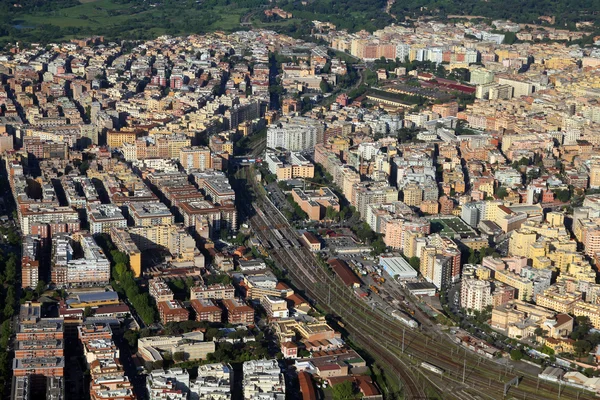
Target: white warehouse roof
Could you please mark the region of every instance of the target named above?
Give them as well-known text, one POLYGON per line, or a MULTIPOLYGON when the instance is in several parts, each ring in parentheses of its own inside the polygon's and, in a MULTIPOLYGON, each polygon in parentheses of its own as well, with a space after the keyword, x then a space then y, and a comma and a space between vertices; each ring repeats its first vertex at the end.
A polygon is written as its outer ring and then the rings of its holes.
POLYGON ((390 276, 395 277, 397 276, 400 279, 412 279, 417 278, 418 274, 416 270, 412 268, 408 262, 402 257, 387 257, 381 256, 379 262, 381 266, 390 276))

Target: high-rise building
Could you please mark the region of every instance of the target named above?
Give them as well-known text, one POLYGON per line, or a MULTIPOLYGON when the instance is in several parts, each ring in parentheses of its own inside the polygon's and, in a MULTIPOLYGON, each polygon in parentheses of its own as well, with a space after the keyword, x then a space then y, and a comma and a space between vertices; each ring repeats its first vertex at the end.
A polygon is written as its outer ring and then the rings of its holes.
POLYGON ((468 278, 462 280, 461 284, 460 303, 461 307, 467 310, 478 311, 483 311, 487 306, 492 305, 491 286, 489 281, 468 278))
POLYGON ((316 144, 321 142, 324 131, 324 127, 320 122, 308 118, 298 117, 278 121, 277 125, 272 125, 268 127, 267 134, 267 147, 271 149, 276 149, 280 148, 292 151, 302 151, 312 149, 316 144))
POLYGON ((40 238, 38 235, 27 235, 23 237, 22 246, 21 273, 21 282, 22 288, 36 288, 39 280, 39 270, 40 264, 39 260, 40 238))
POLYGON ((423 199, 423 189, 416 183, 410 183, 404 187, 403 192, 403 201, 406 205, 410 206, 419 207, 423 199))

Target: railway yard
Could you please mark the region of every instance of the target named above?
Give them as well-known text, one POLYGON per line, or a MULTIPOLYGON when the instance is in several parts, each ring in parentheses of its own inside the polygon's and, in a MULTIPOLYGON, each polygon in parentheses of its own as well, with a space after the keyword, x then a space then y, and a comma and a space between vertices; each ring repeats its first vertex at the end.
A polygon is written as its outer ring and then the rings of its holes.
POLYGON ((447 399, 531 399, 536 400, 555 399, 595 399, 595 394, 583 390, 542 381, 534 375, 483 357, 455 344, 447 334, 423 315, 415 315, 421 327, 414 329, 408 327, 388 313, 370 306, 347 287, 301 243, 299 235, 267 197, 263 187, 252 178, 250 169, 245 169, 239 182, 245 182, 247 186, 241 193, 241 210, 247 217, 253 231, 278 268, 287 275, 294 286, 301 291, 321 310, 340 319, 351 341, 363 348, 390 374, 401 382, 404 399, 442 398, 447 399), (424 368, 428 365, 434 368, 424 368))

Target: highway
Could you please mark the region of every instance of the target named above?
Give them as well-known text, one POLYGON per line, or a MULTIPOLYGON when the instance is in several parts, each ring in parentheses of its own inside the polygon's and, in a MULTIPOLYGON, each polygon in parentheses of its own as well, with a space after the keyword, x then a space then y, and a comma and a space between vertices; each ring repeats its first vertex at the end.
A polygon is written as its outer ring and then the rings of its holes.
POLYGON ((494 399, 511 398, 541 400, 556 398, 565 399, 592 399, 595 395, 583 391, 538 380, 537 376, 515 371, 471 352, 453 343, 448 336, 434 329, 430 325, 425 329, 410 329, 379 309, 370 307, 337 279, 326 266, 321 265, 314 255, 301 244, 298 234, 274 205, 269 201, 263 188, 252 179, 252 168, 247 168, 240 174, 245 174, 245 181, 251 185, 240 191, 242 210, 249 218, 251 227, 278 267, 287 274, 296 288, 300 290, 322 309, 339 317, 353 340, 367 351, 403 382, 404 397, 408 399, 425 398, 466 399, 494 399), (421 362, 426 362, 445 370, 441 376, 420 367, 421 362), (504 396, 505 383, 516 377, 520 377, 519 387, 511 386, 508 391, 508 397, 504 396))

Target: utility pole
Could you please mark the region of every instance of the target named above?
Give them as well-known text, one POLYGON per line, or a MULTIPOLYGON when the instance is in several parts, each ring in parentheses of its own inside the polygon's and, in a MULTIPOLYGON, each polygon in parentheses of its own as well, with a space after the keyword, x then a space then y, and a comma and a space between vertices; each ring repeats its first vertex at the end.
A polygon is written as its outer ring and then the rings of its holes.
POLYGON ((466 358, 464 359, 463 372, 463 377, 462 382, 464 385, 465 381, 466 367, 466 358))
POLYGON ((559 382, 559 388, 558 395, 558 399, 560 399, 561 395, 561 391, 562 385, 560 379, 559 382))

